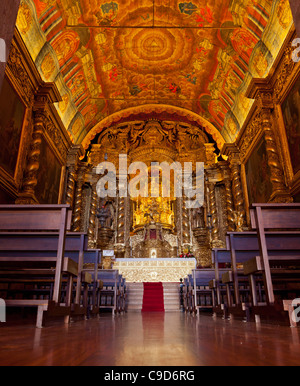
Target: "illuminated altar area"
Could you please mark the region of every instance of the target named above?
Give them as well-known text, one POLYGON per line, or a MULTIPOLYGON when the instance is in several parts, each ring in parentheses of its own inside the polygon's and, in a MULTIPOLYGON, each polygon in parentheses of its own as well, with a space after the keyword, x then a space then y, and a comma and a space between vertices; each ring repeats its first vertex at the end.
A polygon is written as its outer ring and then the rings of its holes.
POLYGON ((120 274, 121 274, 125 277, 127 282, 179 282, 181 277, 183 278, 192 273, 192 270, 196 268, 196 259, 192 258, 154 258, 128 259, 124 258, 122 259, 116 259, 113 265, 113 269, 118 269, 120 274))
MULTIPOLYGON (((113 267, 118 269, 129 281, 177 281, 188 274, 195 266, 209 267, 211 263, 211 247, 221 247, 225 245, 226 220, 225 181, 228 165, 220 163, 220 168, 215 167, 216 158, 215 147, 201 128, 184 122, 159 120, 153 115, 146 120, 138 120, 130 123, 121 123, 101 132, 91 147, 86 165, 91 165, 88 173, 91 189, 86 184, 82 193, 86 213, 92 210, 93 214, 89 222, 90 248, 114 250, 115 260, 113 267), (96 166, 105 161, 115 165, 118 182, 126 181, 129 190, 132 182, 138 192, 142 192, 141 186, 134 184, 142 172, 129 172, 129 167, 135 163, 144 163, 143 173, 147 178, 143 184, 143 194, 129 194, 126 198, 120 195, 99 199, 96 188, 98 182, 104 175, 95 172, 96 166), (190 162, 194 168, 197 162, 205 164, 205 192, 204 201, 201 207, 193 209, 188 208, 183 174, 185 162, 190 162), (176 164, 182 165, 180 180, 171 165, 176 164), (170 173, 166 174, 163 164, 169 165, 170 173), (120 168, 120 163, 125 159, 125 167, 120 168), (190 259, 181 257, 190 252, 190 259), (120 162, 120 153, 123 157, 120 162)), ((88 218, 83 216, 83 222, 88 218)), ((118 185, 119 190, 123 186, 118 185)))

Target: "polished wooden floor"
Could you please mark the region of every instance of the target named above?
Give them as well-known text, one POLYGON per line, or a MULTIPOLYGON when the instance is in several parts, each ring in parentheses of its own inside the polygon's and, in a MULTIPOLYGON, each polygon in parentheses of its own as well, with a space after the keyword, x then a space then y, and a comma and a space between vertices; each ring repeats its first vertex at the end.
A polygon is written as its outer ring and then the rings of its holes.
POLYGON ((237 366, 241 365, 252 366, 288 366, 300 365, 300 340, 299 329, 280 326, 266 325, 257 326, 253 323, 215 319, 208 315, 194 317, 181 312, 169 313, 128 313, 114 317, 109 314, 102 314, 100 318, 83 321, 79 321, 66 325, 57 324, 41 329, 37 329, 31 325, 14 325, 10 326, 4 323, 0 323, 0 366, 164 366, 237 366))

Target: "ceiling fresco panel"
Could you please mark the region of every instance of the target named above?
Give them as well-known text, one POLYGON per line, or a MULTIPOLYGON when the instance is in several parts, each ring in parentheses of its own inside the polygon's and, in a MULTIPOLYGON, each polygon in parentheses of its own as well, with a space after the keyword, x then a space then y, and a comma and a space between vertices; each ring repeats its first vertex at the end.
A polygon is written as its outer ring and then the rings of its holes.
POLYGON ((292 25, 292 19, 288 0, 203 0, 193 1, 171 0, 22 0, 17 22, 17 26, 44 80, 56 82, 63 100, 57 104, 57 109, 74 143, 79 143, 104 120, 139 106, 156 105, 169 106, 191 112, 207 122, 228 142, 234 141, 251 107, 252 101, 245 97, 245 90, 252 77, 263 77, 267 75, 292 25))

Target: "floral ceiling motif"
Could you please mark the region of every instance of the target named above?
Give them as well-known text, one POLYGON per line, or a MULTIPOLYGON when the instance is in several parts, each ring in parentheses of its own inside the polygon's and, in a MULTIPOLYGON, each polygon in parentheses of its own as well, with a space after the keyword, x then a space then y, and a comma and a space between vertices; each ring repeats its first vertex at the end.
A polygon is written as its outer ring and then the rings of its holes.
POLYGON ((125 111, 148 105, 166 105, 199 116, 199 120, 207 121, 211 132, 217 143, 220 138, 228 142, 234 141, 252 104, 244 95, 251 78, 266 76, 292 24, 292 17, 288 0, 200 0, 196 1, 170 0, 22 0, 17 22, 17 26, 44 80, 56 83, 62 97, 57 109, 74 143, 88 144, 87 140, 100 122, 125 111))

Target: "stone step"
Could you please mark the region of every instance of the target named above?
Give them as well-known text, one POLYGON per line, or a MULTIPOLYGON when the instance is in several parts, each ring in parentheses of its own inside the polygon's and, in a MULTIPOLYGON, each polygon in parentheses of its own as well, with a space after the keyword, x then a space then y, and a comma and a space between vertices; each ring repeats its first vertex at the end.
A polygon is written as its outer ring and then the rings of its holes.
MULTIPOLYGON (((142 308, 143 302, 143 283, 127 283, 126 286, 127 294, 126 305, 127 311, 132 312, 140 312, 142 308)), ((164 307, 166 312, 173 311, 180 311, 180 290, 179 283, 163 283, 164 295, 164 307)))

